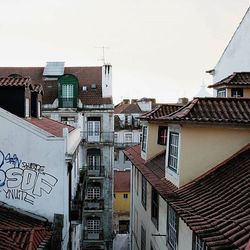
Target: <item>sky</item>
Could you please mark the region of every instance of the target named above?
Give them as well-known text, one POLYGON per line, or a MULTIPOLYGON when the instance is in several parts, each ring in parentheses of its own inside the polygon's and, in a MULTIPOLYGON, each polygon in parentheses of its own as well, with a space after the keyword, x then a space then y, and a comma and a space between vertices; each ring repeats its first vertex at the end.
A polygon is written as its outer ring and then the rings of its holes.
POLYGON ((176 102, 179 97, 186 97, 190 99, 197 94, 202 84, 208 85, 212 83, 212 77, 204 71, 213 69, 242 19, 250 4, 250 0, 118 0, 44 0, 40 1, 30 0, 1 0, 0 5, 1 12, 0 19, 0 66, 45 66, 47 61, 64 61, 66 66, 102 66, 103 52, 100 47, 105 46, 105 62, 112 64, 113 74, 113 97, 115 105, 123 99, 133 99, 145 97, 155 98, 157 102, 176 102))

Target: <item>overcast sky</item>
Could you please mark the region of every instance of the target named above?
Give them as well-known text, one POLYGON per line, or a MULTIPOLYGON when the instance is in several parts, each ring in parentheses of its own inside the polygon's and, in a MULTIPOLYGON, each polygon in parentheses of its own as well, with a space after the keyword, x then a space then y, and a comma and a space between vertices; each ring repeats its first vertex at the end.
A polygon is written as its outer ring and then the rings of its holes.
POLYGON ((206 85, 211 84, 212 78, 204 72, 214 67, 232 36, 250 4, 250 0, 95 0, 44 0, 40 1, 30 0, 1 0, 0 5, 1 12, 0 19, 0 66, 44 66, 47 61, 65 61, 66 66, 94 66, 102 64, 102 50, 96 47, 106 46, 105 55, 106 61, 113 65, 113 95, 115 104, 125 98, 137 98, 148 97, 155 98, 159 102, 172 102, 177 101, 178 97, 186 96, 190 98, 198 92, 203 81, 206 85))

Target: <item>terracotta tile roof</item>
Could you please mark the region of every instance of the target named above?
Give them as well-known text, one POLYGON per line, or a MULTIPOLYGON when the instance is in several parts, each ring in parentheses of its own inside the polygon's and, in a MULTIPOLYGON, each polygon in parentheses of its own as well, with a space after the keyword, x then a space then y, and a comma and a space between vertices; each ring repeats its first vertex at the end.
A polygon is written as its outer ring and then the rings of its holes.
POLYGON ((63 128, 68 128, 69 132, 73 131, 75 128, 73 127, 59 122, 45 117, 40 118, 42 119, 35 118, 31 118, 23 119, 30 123, 51 134, 57 137, 63 137, 63 128))
POLYGON ((114 192, 130 192, 130 171, 114 171, 114 192))
POLYGON ((164 176, 165 160, 163 160, 165 156, 165 152, 162 153, 151 160, 146 162, 146 161, 141 158, 141 149, 140 145, 135 145, 137 146, 130 147, 125 150, 124 149, 124 154, 129 158, 132 163, 142 174, 147 180, 157 191, 164 199, 168 199, 170 197, 175 196, 175 192, 178 188, 169 181, 164 178, 164 176))
POLYGON ((140 117, 140 119, 150 120, 154 120, 163 116, 166 116, 176 111, 182 107, 184 105, 178 104, 163 104, 156 106, 152 111, 148 112, 140 117))
POLYGON ((219 86, 244 87, 250 87, 250 72, 236 72, 231 75, 216 83, 208 86, 210 88, 219 87, 219 86))
MULTIPOLYGON (((82 103, 86 105, 103 104, 112 104, 112 98, 102 98, 102 67, 64 67, 64 74, 73 74, 78 78, 79 82, 79 97, 82 103), (83 86, 87 86, 89 90, 85 92, 81 91, 83 86), (91 84, 96 84, 96 89, 91 89, 91 84)), ((29 76, 34 84, 42 84, 44 91, 43 104, 52 104, 58 95, 58 87, 57 80, 47 80, 43 77, 43 73, 44 67, 0 67, 0 77, 6 77, 12 74, 18 74, 24 77, 29 76)))
POLYGON ((196 234, 204 241, 211 250, 220 249, 245 249, 247 243, 250 239, 250 143, 246 147, 225 161, 177 191, 177 197, 169 204, 176 210, 179 215, 196 234))
POLYGON ((246 98, 217 98, 211 97, 209 98, 195 98, 190 102, 186 105, 175 112, 169 115, 158 118, 159 121, 176 122, 186 123, 190 122, 201 123, 213 123, 232 124, 237 125, 237 124, 250 126, 250 99, 246 98))
POLYGON ((20 210, 15 210, 2 203, 0 205, 0 249, 9 250, 34 250, 39 248, 43 249, 48 243, 51 237, 52 233, 51 226, 46 219, 42 218, 38 218, 38 216, 34 216, 26 212, 24 213, 20 210))
POLYGON ((22 77, 18 78, 10 77, 0 77, 0 86, 9 86, 14 87, 12 86, 17 87, 22 86, 27 87, 31 85, 31 78, 29 77, 22 77))
POLYGON ((128 103, 130 104, 125 103, 121 103, 117 105, 116 104, 114 111, 115 114, 123 114, 121 113, 128 114, 134 113, 137 114, 144 113, 140 108, 138 104, 136 103, 128 103))

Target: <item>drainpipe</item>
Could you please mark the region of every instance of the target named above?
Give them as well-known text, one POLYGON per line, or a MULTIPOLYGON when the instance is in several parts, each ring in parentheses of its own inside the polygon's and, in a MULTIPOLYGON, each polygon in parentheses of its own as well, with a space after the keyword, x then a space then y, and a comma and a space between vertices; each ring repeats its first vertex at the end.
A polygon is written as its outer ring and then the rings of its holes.
POLYGON ((71 204, 72 199, 71 195, 72 191, 71 185, 72 187, 72 176, 71 172, 73 167, 71 163, 68 163, 68 181, 69 185, 68 190, 68 207, 69 223, 69 238, 68 247, 69 245, 68 249, 71 250, 72 250, 72 237, 71 233, 72 233, 71 231, 72 227, 71 223, 72 213, 71 204))

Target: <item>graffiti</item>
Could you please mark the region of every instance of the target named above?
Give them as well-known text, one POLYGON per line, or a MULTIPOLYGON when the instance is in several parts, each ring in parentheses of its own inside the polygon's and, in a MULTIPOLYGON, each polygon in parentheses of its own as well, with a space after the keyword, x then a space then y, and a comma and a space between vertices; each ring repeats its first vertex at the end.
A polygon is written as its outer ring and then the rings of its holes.
POLYGON ((31 195, 24 191, 16 189, 6 189, 8 190, 3 189, 3 190, 5 194, 5 198, 8 199, 12 199, 21 200, 26 202, 32 205, 34 205, 34 203, 35 197, 31 195))
POLYGON ((5 198, 8 199, 21 200, 30 204, 33 205, 36 197, 42 197, 44 193, 50 194, 53 188, 59 180, 52 175, 45 172, 45 167, 35 163, 28 163, 18 158, 16 154, 11 154, 9 153, 5 155, 1 150, 0 152, 0 188, 2 187, 5 194, 5 198))

